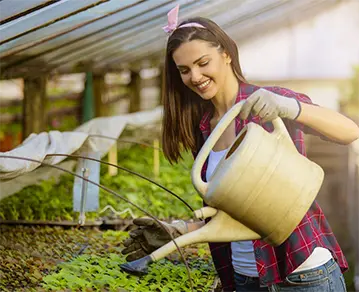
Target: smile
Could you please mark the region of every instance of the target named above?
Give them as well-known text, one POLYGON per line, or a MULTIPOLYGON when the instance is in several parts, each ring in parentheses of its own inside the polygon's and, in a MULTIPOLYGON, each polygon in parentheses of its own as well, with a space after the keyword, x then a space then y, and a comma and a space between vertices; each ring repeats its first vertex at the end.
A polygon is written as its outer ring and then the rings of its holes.
POLYGON ((204 91, 205 90, 209 87, 211 81, 210 79, 196 86, 200 91, 204 91))

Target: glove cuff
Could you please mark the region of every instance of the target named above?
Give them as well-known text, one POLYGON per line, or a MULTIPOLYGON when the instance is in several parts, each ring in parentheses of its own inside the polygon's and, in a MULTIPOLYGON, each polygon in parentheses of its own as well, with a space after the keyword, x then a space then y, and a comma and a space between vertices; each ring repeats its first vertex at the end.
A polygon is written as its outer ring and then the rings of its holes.
POLYGON ((291 120, 296 120, 301 112, 301 107, 300 103, 297 99, 293 98, 286 97, 278 95, 277 94, 277 98, 280 99, 280 117, 285 118, 287 118, 291 120))
POLYGON ((175 220, 171 222, 171 226, 177 230, 181 235, 188 233, 188 226, 186 222, 182 220, 175 220))

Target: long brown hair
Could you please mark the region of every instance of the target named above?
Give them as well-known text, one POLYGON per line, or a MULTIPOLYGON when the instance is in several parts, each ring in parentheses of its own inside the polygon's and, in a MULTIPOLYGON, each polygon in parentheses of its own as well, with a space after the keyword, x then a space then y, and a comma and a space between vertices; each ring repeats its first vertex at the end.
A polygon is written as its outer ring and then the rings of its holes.
POLYGON ((164 153, 166 157, 171 163, 176 162, 182 158, 181 151, 191 151, 195 153, 199 150, 203 143, 203 139, 199 127, 200 120, 206 111, 213 111, 213 106, 211 101, 206 101, 190 89, 183 83, 180 75, 172 56, 174 52, 182 43, 194 40, 200 40, 208 42, 211 46, 219 48, 220 52, 225 52, 230 56, 232 69, 239 82, 245 82, 239 62, 238 51, 236 43, 214 22, 208 19, 200 17, 195 17, 182 22, 179 26, 186 23, 194 22, 200 24, 206 28, 192 27, 177 28, 168 39, 165 59, 164 72, 163 92, 162 97, 164 112, 162 130, 162 143, 164 153))

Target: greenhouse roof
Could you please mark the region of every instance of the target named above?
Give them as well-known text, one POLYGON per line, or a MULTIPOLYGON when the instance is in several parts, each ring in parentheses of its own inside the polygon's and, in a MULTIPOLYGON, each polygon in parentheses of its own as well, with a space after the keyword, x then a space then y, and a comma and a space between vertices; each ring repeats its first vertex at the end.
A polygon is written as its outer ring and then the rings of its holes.
POLYGON ((217 23, 240 44, 246 39, 274 28, 307 18, 320 10, 325 9, 340 0, 191 0, 47 0, 1 0, 0 5, 0 69, 2 78, 24 77, 49 72, 64 73, 77 72, 89 67, 96 71, 105 71, 118 70, 145 59, 156 60, 163 54, 167 36, 161 28, 167 23, 167 12, 178 4, 180 4, 179 20, 195 16, 208 17, 217 23))

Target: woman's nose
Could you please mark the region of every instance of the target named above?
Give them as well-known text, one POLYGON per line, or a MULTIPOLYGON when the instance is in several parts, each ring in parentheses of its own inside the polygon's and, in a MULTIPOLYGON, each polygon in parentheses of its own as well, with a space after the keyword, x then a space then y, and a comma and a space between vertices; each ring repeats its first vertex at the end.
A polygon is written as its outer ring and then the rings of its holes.
POLYGON ((194 85, 195 84, 200 82, 202 78, 202 74, 197 70, 192 70, 191 73, 191 81, 194 85))

